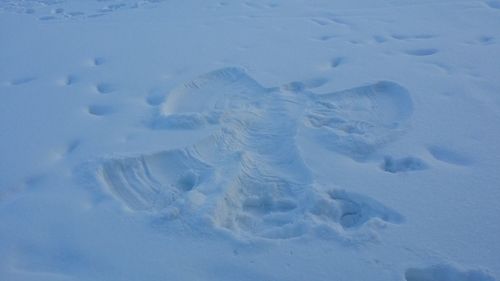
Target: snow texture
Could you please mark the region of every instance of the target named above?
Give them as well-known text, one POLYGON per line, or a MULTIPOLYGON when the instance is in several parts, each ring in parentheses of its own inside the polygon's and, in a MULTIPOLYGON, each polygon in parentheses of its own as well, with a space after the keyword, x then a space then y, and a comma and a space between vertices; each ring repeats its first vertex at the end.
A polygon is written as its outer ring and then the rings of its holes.
POLYGON ((152 0, 0 0, 0 280, 79 280, 243 280, 500 281, 500 204, 500 145, 500 0, 445 1, 381 0, 252 1, 152 0))

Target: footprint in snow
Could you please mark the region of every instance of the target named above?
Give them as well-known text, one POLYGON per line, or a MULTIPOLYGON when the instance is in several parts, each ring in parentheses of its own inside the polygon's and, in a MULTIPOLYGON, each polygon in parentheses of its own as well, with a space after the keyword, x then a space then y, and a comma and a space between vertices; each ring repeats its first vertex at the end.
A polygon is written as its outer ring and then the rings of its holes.
POLYGON ((426 163, 422 160, 418 158, 410 156, 398 159, 394 159, 393 157, 387 156, 381 166, 381 169, 387 172, 392 173, 399 173, 404 172, 424 170, 428 167, 426 163))
POLYGON ((76 75, 68 75, 58 80, 57 83, 58 84, 61 86, 70 86, 78 82, 79 79, 78 78, 76 75))
POLYGON ((99 66, 103 65, 106 61, 104 58, 100 57, 97 57, 93 59, 93 65, 95 66, 99 66))
POLYGON ((330 63, 331 68, 336 68, 340 66, 340 65, 345 63, 346 62, 346 58, 342 57, 337 57, 333 59, 332 59, 330 63))
POLYGON ((437 49, 431 48, 427 48, 423 49, 414 49, 405 51, 406 54, 414 56, 430 56, 435 54, 439 51, 437 49))
POLYGON ((85 65, 91 67, 98 67, 103 65, 108 61, 103 57, 96 57, 85 60, 84 63, 85 65))
POLYGON ((428 147, 428 151, 436 160, 450 164, 455 165, 461 166, 465 166, 469 165, 472 161, 469 157, 463 154, 442 146, 434 145, 428 147))
POLYGON ((113 85, 109 83, 102 82, 95 85, 95 88, 98 93, 103 94, 108 94, 113 92, 116 90, 114 86, 115 85, 113 85))
POLYGON ((487 1, 486 4, 489 8, 496 9, 500 9, 500 1, 496 0, 490 0, 492 1, 487 1))
POLYGON ((37 77, 29 76, 27 76, 23 77, 15 78, 8 83, 12 86, 18 86, 29 83, 37 79, 35 78, 37 77))
POLYGON ((90 105, 88 108, 88 113, 95 116, 103 116, 108 115, 114 112, 114 111, 113 107, 106 105, 102 105, 97 104, 93 105, 90 105))

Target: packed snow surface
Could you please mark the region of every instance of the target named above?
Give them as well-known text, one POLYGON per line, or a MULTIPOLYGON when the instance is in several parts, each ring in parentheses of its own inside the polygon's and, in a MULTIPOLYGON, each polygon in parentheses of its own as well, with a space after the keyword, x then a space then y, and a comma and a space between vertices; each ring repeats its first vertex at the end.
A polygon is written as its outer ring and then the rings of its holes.
POLYGON ((244 280, 500 281, 500 34, 500 1, 328 0, 309 1, 93 0, 0 0, 0 280, 244 280))

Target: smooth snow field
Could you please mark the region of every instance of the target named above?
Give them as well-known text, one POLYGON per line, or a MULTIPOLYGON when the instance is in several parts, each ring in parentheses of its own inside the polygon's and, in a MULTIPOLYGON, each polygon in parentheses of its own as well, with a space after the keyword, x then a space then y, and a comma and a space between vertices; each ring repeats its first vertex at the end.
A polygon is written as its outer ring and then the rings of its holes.
POLYGON ((175 281, 500 281, 500 0, 275 0, 240 1, 164 0, 0 0, 0 281, 58 280, 175 281))

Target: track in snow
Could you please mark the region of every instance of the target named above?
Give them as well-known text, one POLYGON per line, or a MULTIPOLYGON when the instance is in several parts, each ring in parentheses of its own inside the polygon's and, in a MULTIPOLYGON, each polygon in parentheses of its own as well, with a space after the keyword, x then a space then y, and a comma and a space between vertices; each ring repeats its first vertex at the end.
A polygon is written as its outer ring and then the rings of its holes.
POLYGON ((379 147, 393 139, 404 130, 412 111, 412 103, 407 90, 394 82, 381 82, 326 95, 318 95, 305 91, 292 91, 264 88, 239 68, 224 68, 204 75, 174 90, 163 104, 160 112, 151 123, 153 129, 197 129, 209 126, 213 127, 213 134, 195 144, 180 150, 169 150, 152 154, 106 160, 101 165, 99 176, 107 190, 131 210, 173 214, 185 217, 208 217, 213 227, 227 230, 239 237, 258 237, 282 239, 298 237, 307 233, 328 232, 341 237, 350 237, 364 232, 371 221, 399 223, 403 220, 401 215, 368 197, 331 187, 324 188, 315 182, 311 172, 304 162, 295 141, 298 131, 307 130, 321 145, 357 160, 365 159, 379 147))

